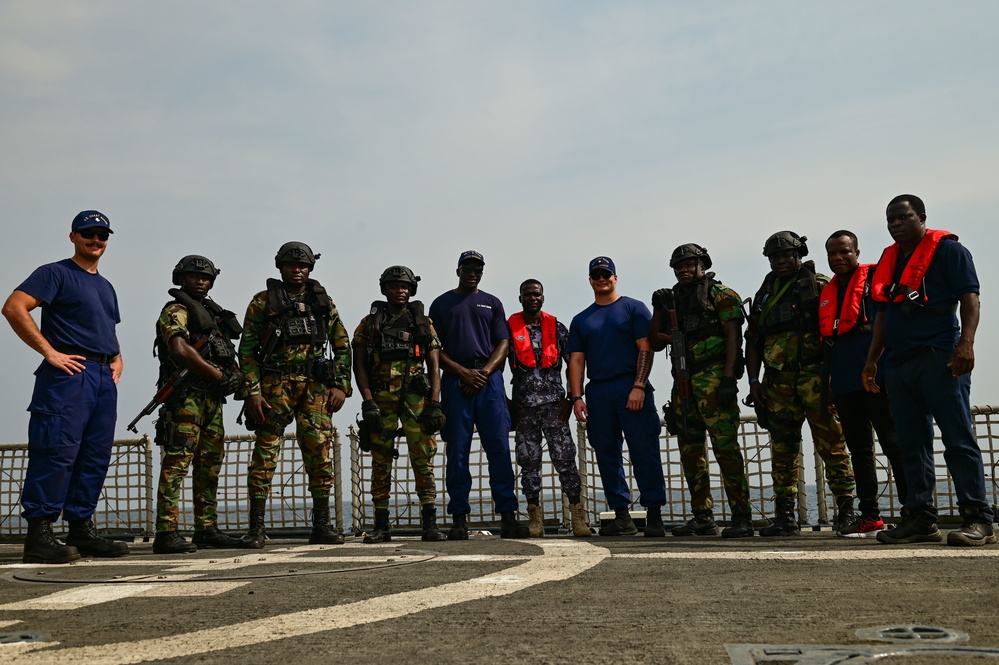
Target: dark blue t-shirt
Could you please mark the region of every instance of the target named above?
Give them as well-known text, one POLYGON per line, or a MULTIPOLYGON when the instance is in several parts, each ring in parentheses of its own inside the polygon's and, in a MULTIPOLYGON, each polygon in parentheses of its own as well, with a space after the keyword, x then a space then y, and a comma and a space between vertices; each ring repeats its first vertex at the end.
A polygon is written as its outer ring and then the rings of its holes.
POLYGON ((114 326, 121 321, 115 289, 103 276, 86 271, 69 258, 58 262, 44 265, 36 269, 17 289, 40 300, 42 312, 40 331, 50 344, 57 349, 73 347, 97 354, 116 355, 120 350, 114 326))
POLYGON ((636 341, 648 336, 652 313, 642 302, 626 296, 622 296, 609 305, 593 304, 573 318, 569 331, 569 353, 580 352, 585 353, 586 371, 589 381, 599 381, 629 377, 634 378, 637 370, 638 349, 636 341))
MULTIPOLYGON (((904 314, 899 303, 893 303, 889 306, 880 303, 882 309, 886 308, 885 327, 885 347, 888 352, 889 363, 905 358, 907 354, 924 347, 937 348, 949 353, 953 350, 961 332, 957 315, 917 311, 908 316, 904 314)), ((964 294, 980 292, 980 287, 971 253, 962 244, 950 239, 940 241, 919 292, 928 299, 922 303, 925 307, 944 309, 953 308, 964 294)), ((907 261, 907 257, 899 260, 895 267, 893 282, 897 282, 907 261)))
POLYGON ((499 342, 511 338, 502 304, 496 297, 481 290, 464 296, 449 290, 433 301, 429 313, 442 344, 443 350, 453 361, 461 363, 488 359, 499 342))

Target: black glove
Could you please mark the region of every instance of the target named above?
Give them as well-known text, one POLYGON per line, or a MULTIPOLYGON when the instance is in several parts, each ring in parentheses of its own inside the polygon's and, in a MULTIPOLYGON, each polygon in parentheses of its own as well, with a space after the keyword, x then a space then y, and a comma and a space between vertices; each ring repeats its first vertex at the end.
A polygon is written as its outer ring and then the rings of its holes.
POLYGON ((222 375, 216 385, 218 390, 222 396, 227 396, 233 394, 243 386, 244 380, 244 376, 240 371, 227 368, 220 368, 222 375))
POLYGON ((427 400, 420 418, 420 420, 425 426, 427 434, 434 434, 442 430, 446 423, 446 419, 439 401, 427 400))
POLYGON ((673 292, 667 288, 662 288, 655 291, 652 295, 652 300, 651 300, 653 308, 666 309, 674 309, 674 303, 673 292))
POLYGON ((382 415, 377 403, 373 400, 363 400, 361 407, 361 416, 366 426, 371 433, 377 435, 381 433, 382 429, 382 415))
POLYGON ((734 377, 722 377, 720 384, 716 390, 716 399, 719 406, 727 407, 737 403, 738 388, 737 381, 734 377))

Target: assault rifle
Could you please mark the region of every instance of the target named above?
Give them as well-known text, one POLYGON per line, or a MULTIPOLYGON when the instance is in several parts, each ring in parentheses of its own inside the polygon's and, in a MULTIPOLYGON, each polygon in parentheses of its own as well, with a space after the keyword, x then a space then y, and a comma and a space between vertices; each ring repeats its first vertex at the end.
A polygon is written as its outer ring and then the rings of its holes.
MULTIPOLYGON (((157 406, 166 402, 187 377, 189 370, 185 367, 180 367, 172 373, 155 394, 151 400, 127 426, 127 430, 138 434, 136 425, 142 418, 153 413, 157 406)), ((204 357, 204 350, 211 336, 206 336, 199 339, 190 345, 204 357)))
MULTIPOLYGON (((759 319, 753 315, 752 308, 752 299, 746 298, 740 305, 749 330, 752 344, 758 344, 756 337, 759 332, 759 319)), ((762 405, 757 405, 753 397, 752 390, 752 385, 750 385, 750 389, 743 401, 746 406, 754 409, 759 427, 769 431, 769 417, 766 408, 762 405)))
POLYGON ((670 354, 677 396, 681 404, 682 428, 683 435, 687 436, 687 422, 689 403, 691 392, 690 374, 687 359, 687 345, 684 332, 680 330, 674 302, 672 307, 668 308, 671 331, 670 354))

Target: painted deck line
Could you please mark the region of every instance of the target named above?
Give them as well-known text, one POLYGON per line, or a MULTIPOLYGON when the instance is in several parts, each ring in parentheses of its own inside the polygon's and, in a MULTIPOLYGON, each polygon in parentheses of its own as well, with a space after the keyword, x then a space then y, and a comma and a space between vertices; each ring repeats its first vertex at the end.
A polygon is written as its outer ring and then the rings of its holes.
POLYGON ((536 585, 568 579, 588 570, 610 556, 608 549, 586 543, 567 541, 538 543, 544 553, 506 570, 501 576, 493 573, 488 576, 379 597, 357 602, 302 611, 167 637, 66 649, 51 649, 52 643, 19 646, 18 662, 60 665, 69 662, 133 663, 177 657, 190 658, 195 655, 271 641, 322 632, 401 617, 427 610, 490 597, 509 595, 536 585))
POLYGON ((923 549, 903 549, 879 548, 845 549, 826 551, 782 550, 707 551, 699 552, 664 552, 625 554, 613 554, 611 558, 717 560, 885 560, 947 558, 999 558, 999 548, 962 548, 933 546, 923 549))

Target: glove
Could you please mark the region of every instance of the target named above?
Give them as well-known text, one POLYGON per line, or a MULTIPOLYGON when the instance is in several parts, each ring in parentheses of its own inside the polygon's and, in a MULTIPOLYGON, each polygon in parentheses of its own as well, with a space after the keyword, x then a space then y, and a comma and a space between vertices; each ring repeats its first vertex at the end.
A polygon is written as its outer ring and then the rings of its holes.
POLYGON ((674 299, 671 289, 666 288, 662 288, 655 291, 652 295, 652 300, 651 300, 653 308, 666 309, 674 309, 674 299))
POLYGON ((716 390, 716 399, 719 406, 730 406, 737 403, 738 388, 737 381, 734 377, 722 377, 720 384, 716 390))
POLYGON ((376 435, 381 433, 382 429, 382 415, 377 403, 373 400, 363 400, 361 407, 361 416, 366 426, 371 433, 376 435))
POLYGON ((434 434, 442 430, 446 423, 446 419, 439 401, 428 400, 421 415, 420 420, 424 424, 428 434, 434 434))
POLYGON ((233 394, 243 386, 244 380, 244 376, 240 371, 227 368, 220 368, 222 375, 216 385, 218 390, 222 396, 227 396, 233 394))

